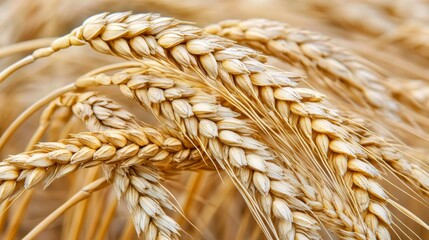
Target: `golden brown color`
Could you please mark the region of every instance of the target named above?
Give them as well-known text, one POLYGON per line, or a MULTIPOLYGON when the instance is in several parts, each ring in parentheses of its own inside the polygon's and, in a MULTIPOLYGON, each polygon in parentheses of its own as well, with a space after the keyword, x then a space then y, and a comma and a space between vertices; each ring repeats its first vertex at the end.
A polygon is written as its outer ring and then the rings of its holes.
MULTIPOLYGON (((351 3, 335 1, 322 2, 313 0, 300 3, 271 1, 272 13, 281 22, 262 19, 225 20, 202 29, 187 22, 153 13, 133 14, 129 12, 102 13, 89 18, 81 25, 74 19, 66 19, 51 28, 52 35, 65 34, 70 25, 79 26, 61 38, 37 40, 0 48, 0 57, 28 51, 34 51, 22 60, 6 62, 0 76, 2 91, 1 99, 20 99, 26 109, 15 121, 11 120, 17 111, 2 117, 0 144, 1 154, 21 154, 3 157, 0 166, 0 230, 5 238, 25 237, 103 239, 129 239, 138 235, 146 239, 176 239, 180 238, 229 239, 317 239, 324 238, 357 239, 426 238, 428 216, 405 201, 401 194, 414 203, 426 204, 429 188, 429 175, 426 156, 428 143, 427 78, 423 69, 427 63, 424 39, 426 19, 413 8, 402 11, 406 5, 391 5, 381 1, 356 0, 351 3), (41 195, 39 190, 28 190, 38 185, 49 186, 50 196, 70 185, 69 199, 56 197, 66 202, 58 208, 45 210, 39 224, 28 222, 41 195), (359 5, 367 12, 376 12, 376 17, 357 23, 360 8, 337 19, 330 17, 333 13, 359 5), (35 100, 23 86, 33 89, 55 79, 55 86, 41 100, 35 100), (381 60, 375 49, 381 49, 398 62, 381 60), (127 203, 122 207, 113 196, 101 204, 96 202, 113 193, 127 203), (383 35, 380 40, 390 45, 385 48, 375 41, 368 43, 367 38, 383 35), (346 25, 330 25, 316 19, 326 19, 332 22, 347 19, 346 25), (281 21, 322 31, 318 33, 289 26, 281 21), (32 121, 31 116, 44 107, 39 121, 32 121), (15 143, 21 137, 29 140, 25 147, 15 143), (331 40, 322 34, 334 35, 339 38, 331 40), (129 211, 132 221, 123 221, 129 211), (102 52, 110 57, 101 57, 94 52, 102 52), (58 67, 45 65, 55 60, 58 67), (287 6, 287 14, 277 10, 287 6), (402 61, 413 67, 399 66, 402 61), (370 19, 379 28, 371 28, 370 19), (409 59, 402 54, 406 51, 411 54, 409 59), (49 229, 55 222, 59 228, 49 229), (8 88, 16 93, 5 93, 8 88)), ((203 3, 186 2, 184 7, 164 1, 146 1, 144 6, 202 23, 214 23, 230 16, 214 17, 217 10, 245 5, 240 1, 232 1, 207 8, 203 3)), ((10 36, 5 42, 44 36, 43 31, 21 32, 5 30, 10 36)), ((237 16, 253 16, 257 3, 248 3, 246 10, 238 10, 237 16)), ((38 2, 27 5, 28 14, 35 8, 48 7, 38 2)), ((103 5, 97 1, 85 6, 97 8, 103 5)), ((44 29, 44 24, 34 21, 35 28, 44 29)), ((14 9, 12 2, 6 1, 4 5, 14 9)), ((418 0, 424 10, 427 3, 418 0)), ((124 7, 116 3, 110 7, 124 7)))

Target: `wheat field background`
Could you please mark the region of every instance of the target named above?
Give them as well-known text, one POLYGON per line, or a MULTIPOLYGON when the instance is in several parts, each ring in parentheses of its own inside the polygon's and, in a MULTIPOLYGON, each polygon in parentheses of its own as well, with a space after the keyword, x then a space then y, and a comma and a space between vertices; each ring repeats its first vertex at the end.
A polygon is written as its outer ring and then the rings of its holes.
POLYGON ((139 1, 3 0, 0 4, 0 199, 0 239, 328 239, 429 239, 429 157, 429 0, 215 0, 201 1, 143 0, 139 1))

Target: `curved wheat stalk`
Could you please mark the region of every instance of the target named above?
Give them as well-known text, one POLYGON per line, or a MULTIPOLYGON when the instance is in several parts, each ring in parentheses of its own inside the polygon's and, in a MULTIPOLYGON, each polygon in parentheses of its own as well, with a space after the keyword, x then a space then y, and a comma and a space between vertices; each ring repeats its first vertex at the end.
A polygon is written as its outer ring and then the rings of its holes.
POLYGON ((93 193, 102 189, 109 185, 106 179, 103 177, 87 185, 74 195, 62 205, 54 211, 46 218, 29 232, 26 236, 21 239, 26 240, 33 239, 36 237, 54 221, 62 215, 65 211, 74 206, 78 203, 90 197, 93 193))

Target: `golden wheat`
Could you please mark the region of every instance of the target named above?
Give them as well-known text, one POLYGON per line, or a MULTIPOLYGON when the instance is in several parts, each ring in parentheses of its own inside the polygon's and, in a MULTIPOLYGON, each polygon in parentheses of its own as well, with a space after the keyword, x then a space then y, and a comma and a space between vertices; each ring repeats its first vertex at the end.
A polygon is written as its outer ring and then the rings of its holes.
MULTIPOLYGON (((150 57, 158 57, 162 59, 166 57, 166 51, 171 51, 171 55, 176 62, 184 67, 193 67, 200 75, 206 72, 208 77, 214 77, 219 76, 225 86, 235 90, 235 81, 248 83, 244 86, 247 94, 251 93, 255 97, 260 93, 265 106, 270 107, 278 106, 278 113, 283 121, 302 132, 303 136, 311 141, 311 131, 319 128, 334 135, 337 139, 330 141, 328 135, 321 133, 314 143, 325 158, 330 155, 330 162, 334 163, 337 175, 344 176, 349 171, 347 177, 352 184, 364 191, 356 191, 355 196, 363 212, 369 209, 369 214, 380 218, 380 230, 384 224, 390 225, 391 221, 387 209, 378 204, 379 200, 385 201, 387 197, 382 188, 373 180, 367 187, 359 182, 359 178, 370 179, 379 176, 378 171, 363 161, 354 158, 367 158, 358 143, 353 143, 352 139, 346 141, 335 132, 328 129, 333 129, 326 120, 320 120, 321 124, 311 127, 313 117, 335 119, 331 109, 317 103, 321 98, 317 92, 303 89, 301 94, 291 87, 296 84, 293 79, 294 75, 288 74, 266 67, 251 57, 257 55, 250 50, 232 45, 226 41, 209 35, 203 35, 198 39, 198 35, 203 30, 185 25, 179 25, 179 21, 154 15, 131 15, 127 13, 109 15, 105 14, 96 16, 87 20, 82 27, 75 30, 69 35, 55 41, 51 47, 35 51, 32 56, 24 59, 23 63, 28 63, 40 57, 48 56, 57 50, 74 44, 81 45, 85 41, 89 42, 94 49, 107 53, 114 52, 120 56, 127 58, 135 58, 135 53, 150 57), (202 69, 197 69, 197 62, 193 62, 200 58, 202 69), (274 91, 271 86, 287 86, 274 91), (159 45, 154 38, 152 34, 157 34, 159 45), (236 75, 238 79, 231 78, 229 74, 236 75), (253 86, 261 88, 256 93, 253 86), (294 120, 289 117, 289 108, 291 116, 296 116, 294 120), (180 44, 188 39, 185 46, 180 44), (110 47, 105 41, 111 42, 110 47), (336 154, 329 154, 330 150, 336 154), (363 171, 366 175, 358 173, 363 171), (218 60, 221 67, 218 68, 218 60), (247 74, 249 77, 243 79, 247 74)), ((190 103, 174 100, 176 104, 172 104, 180 117, 194 119, 190 103)), ((219 137, 223 142, 236 144, 244 140, 226 130, 219 132, 219 137)), ((197 132, 197 123, 187 120, 183 125, 196 136, 197 132)), ((211 113, 213 106, 202 106, 202 113, 211 113)), ((4 75, 9 73, 5 70, 4 75)))
MULTIPOLYGON (((364 116, 367 108, 386 118, 372 121, 378 123, 389 122, 388 127, 394 127, 393 120, 401 120, 400 126, 424 138, 425 114, 425 91, 414 88, 411 96, 399 89, 373 65, 333 45, 319 35, 288 27, 281 23, 263 20, 235 21, 229 20, 206 28, 209 32, 229 37, 252 48, 243 47, 230 40, 212 35, 186 22, 153 14, 133 14, 127 13, 104 13, 91 17, 69 34, 54 41, 49 47, 40 49, 0 73, 0 82, 22 67, 65 48, 88 44, 96 51, 133 61, 102 67, 83 76, 73 83, 55 91, 31 106, 7 128, 0 140, 1 148, 26 120, 43 106, 47 106, 42 115, 39 126, 29 143, 26 152, 12 156, 0 163, 0 198, 5 209, 23 191, 41 183, 46 186, 60 177, 84 168, 103 166, 105 177, 92 183, 45 220, 25 237, 34 238, 65 210, 104 186, 106 181, 112 181, 119 195, 126 201, 137 232, 148 239, 178 239, 185 234, 167 209, 183 214, 169 199, 170 194, 163 185, 163 177, 173 176, 188 170, 200 171, 207 170, 227 175, 244 198, 248 208, 267 239, 320 239, 320 225, 344 239, 389 239, 394 226, 388 203, 427 229, 424 222, 388 196, 388 192, 380 184, 382 170, 414 184, 427 196, 429 188, 429 176, 425 162, 402 153, 406 146, 369 131, 377 129, 373 125, 338 109, 334 103, 346 98, 364 116), (162 126, 159 130, 151 127, 110 99, 86 90, 99 86, 117 86, 124 95, 152 112, 162 126), (309 82, 323 80, 324 84, 315 86, 324 91, 335 81, 336 85, 331 92, 341 95, 329 103, 321 91, 299 86, 302 77, 265 64, 267 58, 253 49, 262 51, 304 69, 309 75, 309 82), (89 132, 81 132, 59 141, 37 143, 46 132, 52 132, 64 125, 74 125, 72 113, 84 122, 89 132), (110 76, 107 71, 125 69, 110 76)), ((76 235, 81 225, 72 225, 70 229, 76 235)), ((29 49, 38 46, 29 44, 29 49)))

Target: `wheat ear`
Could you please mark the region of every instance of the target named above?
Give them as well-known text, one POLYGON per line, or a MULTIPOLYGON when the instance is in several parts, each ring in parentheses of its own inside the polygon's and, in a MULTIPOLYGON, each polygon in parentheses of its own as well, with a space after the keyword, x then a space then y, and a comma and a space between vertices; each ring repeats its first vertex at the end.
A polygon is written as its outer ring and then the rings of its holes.
POLYGON ((116 131, 114 130, 96 133, 80 133, 75 135, 71 138, 63 140, 58 143, 54 142, 38 143, 39 149, 32 151, 9 157, 2 162, 1 169, 1 199, 3 200, 15 196, 24 189, 28 189, 43 181, 45 186, 55 179, 63 176, 83 167, 91 167, 103 164, 104 165, 118 164, 124 166, 134 165, 147 161, 161 162, 166 160, 173 168, 172 162, 178 164, 189 156, 191 151, 184 148, 182 144, 177 138, 167 137, 155 129, 146 127, 140 129, 116 131))
POLYGON ((396 98, 401 99, 401 101, 407 102, 408 104, 413 106, 418 109, 425 110, 429 109, 429 87, 427 83, 423 80, 411 79, 389 78, 388 80, 390 85, 392 89, 392 93, 396 98))
MULTIPOLYGON (((228 20, 208 26, 204 29, 209 33, 214 34, 234 40, 241 44, 246 45, 283 60, 292 65, 303 68, 317 78, 320 77, 322 81, 327 81, 326 86, 336 85, 339 89, 333 88, 336 94, 348 98, 354 98, 350 100, 359 104, 390 115, 398 115, 398 109, 399 105, 390 95, 388 90, 384 85, 380 78, 380 74, 368 67, 364 60, 348 52, 344 49, 336 46, 332 44, 329 38, 317 33, 291 27, 283 23, 264 19, 251 19, 243 21, 235 20, 228 20), (342 93, 340 89, 347 89, 351 94, 346 95, 342 93), (332 83, 334 81, 340 82, 340 84, 332 83)), ((399 120, 399 116, 395 117, 399 120)))
MULTIPOLYGON (((298 197, 308 204, 308 206, 327 227, 339 235, 345 237, 355 237, 359 239, 364 239, 369 234, 368 237, 375 236, 368 233, 367 226, 362 225, 361 220, 355 217, 352 210, 345 204, 338 205, 340 201, 338 196, 328 188, 324 187, 322 192, 319 186, 315 182, 305 178, 303 175, 290 183, 300 183, 293 186, 303 194, 298 197)), ((175 99, 192 96, 193 92, 199 92, 204 89, 196 91, 178 83, 168 79, 141 75, 136 76, 137 73, 144 72, 151 72, 150 67, 146 66, 143 70, 138 68, 134 69, 126 70, 112 76, 101 74, 84 77, 78 80, 78 85, 96 86, 99 85, 109 85, 117 83, 126 94, 131 97, 130 91, 139 92, 141 96, 143 92, 148 95, 137 99, 146 99, 146 105, 151 107, 154 111, 158 113, 164 109, 169 108, 164 105, 158 106, 158 99, 164 99, 168 98, 175 99), (164 98, 161 94, 161 90, 155 90, 156 86, 164 91, 164 98), (127 89, 126 85, 133 90, 127 89)), ((166 71, 157 73, 165 76, 174 75, 166 69, 161 69, 166 71)), ((284 175, 289 179, 294 176, 292 172, 288 172, 284 175)), ((152 63, 150 66, 154 68, 156 64, 152 63)), ((281 170, 277 173, 282 175, 281 170)), ((233 125, 229 126, 232 130, 233 125)))
POLYGON ((119 196, 125 199, 128 208, 132 216, 138 235, 144 234, 145 239, 179 239, 181 228, 177 223, 164 212, 164 209, 174 210, 173 204, 169 201, 169 197, 168 193, 163 186, 159 184, 160 178, 157 168, 147 164, 135 166, 127 168, 116 168, 112 174, 114 184, 119 196))
MULTIPOLYGON (((310 78, 315 80, 318 85, 318 90, 322 89, 335 92, 328 97, 337 98, 339 103, 345 100, 380 114, 380 121, 396 125, 398 121, 405 123, 410 132, 422 132, 421 126, 414 127, 415 122, 422 126, 426 126, 427 122, 425 118, 418 117, 410 118, 411 115, 421 114, 428 115, 428 111, 420 106, 416 106, 415 102, 423 98, 417 94, 407 94, 408 101, 394 92, 400 86, 407 85, 407 81, 400 84, 393 84, 383 72, 377 66, 350 52, 343 48, 337 46, 327 37, 318 33, 291 27, 283 23, 264 19, 250 19, 245 21, 229 20, 205 27, 207 32, 231 39, 285 61, 290 64, 305 69, 310 78), (394 118, 394 122, 389 120, 394 118)), ((361 115, 366 116, 365 110, 361 115)))
POLYGON ((378 47, 383 48, 386 44, 397 47, 405 51, 410 55, 415 55, 417 60, 428 62, 426 60, 429 55, 429 46, 426 40, 428 36, 428 29, 424 22, 415 21, 411 19, 404 19, 400 20, 391 16, 377 7, 368 2, 356 1, 352 2, 338 1, 334 4, 330 1, 321 1, 315 0, 309 2, 310 6, 317 7, 319 13, 322 12, 324 17, 336 24, 343 26, 349 29, 353 29, 374 37, 380 37, 378 47))
MULTIPOLYGON (((334 46, 327 37, 313 32, 292 28, 283 23, 264 19, 251 19, 246 21, 234 20, 227 20, 218 24, 208 26, 204 29, 210 33, 226 37, 284 60, 293 65, 298 64, 312 73, 315 69, 323 76, 329 76, 327 81, 331 81, 331 77, 343 81, 345 85, 363 93, 358 99, 366 99, 371 106, 395 115, 400 120, 398 109, 402 101, 397 101, 393 98, 407 99, 409 104, 417 105, 422 108, 426 102, 428 89, 425 84, 417 80, 398 84, 390 84, 387 78, 373 70, 365 61, 339 47, 334 46), (403 89, 404 85, 409 91, 403 89)), ((360 141, 366 144, 362 145, 377 155, 377 159, 382 159, 406 178, 411 179, 427 194, 428 187, 428 173, 417 164, 412 164, 407 160, 395 149, 385 144, 386 140, 379 138, 377 144, 366 137, 360 141), (379 146, 374 147, 375 143, 379 146)), ((360 133, 367 135, 369 133, 360 133)))
MULTIPOLYGON (((176 152, 181 150, 182 145, 174 145, 179 140, 173 141, 172 137, 163 141, 162 135, 153 129, 145 128, 143 132, 135 130, 129 130, 125 132, 128 139, 124 135, 124 131, 121 132, 115 131, 96 133, 83 133, 76 135, 74 139, 63 140, 64 144, 58 143, 44 143, 40 145, 41 149, 35 152, 13 156, 5 161, 14 166, 17 174, 16 179, 23 175, 18 170, 27 171, 41 171, 46 168, 56 175, 46 177, 41 175, 35 180, 29 180, 25 179, 26 184, 23 188, 28 188, 36 184, 44 178, 52 178, 62 176, 80 167, 86 166, 87 167, 97 165, 103 162, 106 164, 114 164, 127 159, 130 159, 120 164, 124 166, 138 164, 148 159, 157 162, 166 159, 176 161, 178 160, 171 157, 166 149, 173 148, 176 152), (164 149, 160 150, 156 144, 149 144, 149 139, 161 145, 164 149), (63 163, 54 166, 55 162, 63 163), (66 172, 60 170, 64 167, 66 172), (23 170, 18 168, 23 166, 23 170)), ((280 224, 284 225, 293 218, 296 223, 307 224, 312 224, 305 215, 298 213, 289 216, 291 219, 285 219, 280 224)), ((17 190, 6 188, 8 184, 1 184, 9 191, 2 198, 8 197, 17 190)), ((281 198, 274 198, 279 208, 286 204, 281 198)), ((177 155, 181 158, 187 157, 186 151, 181 151, 177 155)), ((277 214, 285 209, 277 209, 275 206, 273 210, 277 214)), ((309 234, 306 230, 300 234, 309 234)))
MULTIPOLYGON (((173 122, 177 122, 181 126, 189 132, 188 125, 185 120, 184 124, 174 116, 183 115, 183 110, 168 105, 170 101, 179 100, 194 99, 200 102, 203 100, 209 100, 213 107, 213 98, 208 95, 204 95, 201 91, 195 91, 189 87, 185 87, 184 83, 178 85, 177 81, 145 75, 139 75, 138 69, 131 69, 109 76, 104 74, 87 77, 80 80, 85 82, 88 86, 101 84, 99 79, 103 79, 102 83, 104 85, 119 84, 122 91, 129 97, 141 102, 146 106, 150 108, 158 115, 173 122), (157 91, 154 86, 160 87, 157 91), (133 72, 133 74, 127 73, 128 72, 133 72)), ((311 180, 307 180, 300 174, 301 185, 294 185, 298 191, 302 191, 304 198, 302 198, 310 208, 328 227, 339 235, 348 237, 355 236, 356 238, 365 239, 365 237, 374 238, 375 234, 371 235, 366 226, 362 225, 361 220, 353 216, 353 210, 349 208, 345 205, 337 206, 341 198, 326 187, 318 194, 319 186, 313 182, 310 185, 311 180)), ((217 122, 218 126, 228 126, 228 129, 236 129, 240 126, 242 132, 251 133, 243 123, 231 120, 217 122), (225 125, 228 121, 236 124, 225 125)), ((215 114, 213 109, 210 113, 205 113, 204 117, 222 118, 222 115, 215 114)), ((200 119, 200 114, 193 112, 200 119)), ((291 179, 290 174, 286 174, 287 178, 291 179)), ((199 132, 206 131, 203 127, 199 132)), ((371 228, 374 229, 374 224, 371 224, 371 228)), ((297 180, 290 183, 300 182, 297 180)), ((385 230, 383 227, 383 234, 385 234, 385 230)), ((226 113, 226 108, 222 112, 226 113)), ((208 141, 203 138, 203 142, 208 141)))
MULTIPOLYGON (((227 40, 202 33, 201 29, 182 24, 178 20, 162 17, 155 14, 141 14, 119 13, 109 15, 105 13, 89 18, 82 26, 77 28, 70 34, 54 42, 51 47, 35 51, 33 55, 27 58, 32 61, 38 58, 47 56, 61 49, 74 45, 81 45, 88 41, 95 50, 105 53, 118 55, 128 59, 144 58, 144 57, 170 61, 185 69, 190 69, 197 73, 212 87, 216 90, 229 89, 230 93, 223 92, 236 104, 235 95, 244 96, 249 95, 276 113, 275 119, 279 122, 284 122, 299 132, 302 137, 317 147, 323 158, 328 159, 334 166, 335 171, 338 176, 352 176, 354 192, 363 211, 374 216, 378 217, 380 225, 391 224, 389 212, 382 204, 388 197, 375 180, 379 175, 378 171, 365 161, 367 156, 359 144, 343 135, 341 124, 333 109, 321 103, 322 98, 320 93, 312 90, 295 88, 297 75, 289 73, 263 65, 255 59, 261 56, 250 49, 233 45, 227 40), (358 180, 367 179, 371 184, 364 187, 358 180), (211 81, 217 78, 222 81, 222 88, 217 82, 211 81), (318 136, 314 140, 311 136, 318 136)), ((0 79, 5 77, 23 64, 26 60, 1 73, 0 79)), ((255 103, 249 100, 249 106, 255 103)))
POLYGON ((98 95, 94 92, 76 93, 71 92, 62 95, 53 101, 54 107, 52 108, 66 107, 71 109, 76 116, 82 120, 89 131, 99 131, 119 129, 134 129, 139 128, 135 121, 135 117, 115 102, 106 97, 98 95))

